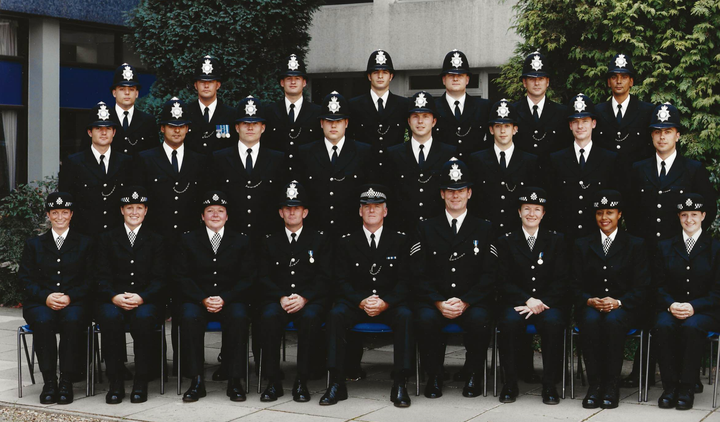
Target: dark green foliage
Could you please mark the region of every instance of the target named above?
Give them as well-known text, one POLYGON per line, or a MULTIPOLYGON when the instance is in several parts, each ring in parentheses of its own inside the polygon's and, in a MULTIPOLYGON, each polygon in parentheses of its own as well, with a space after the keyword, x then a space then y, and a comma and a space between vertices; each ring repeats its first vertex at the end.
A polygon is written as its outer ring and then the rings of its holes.
POLYGON ((46 217, 44 201, 48 194, 56 190, 57 186, 57 179, 48 177, 42 182, 34 182, 30 184, 17 186, 19 187, 3 199, 0 205, 0 305, 16 305, 21 302, 22 289, 17 280, 17 274, 25 240, 49 230, 50 225, 46 217))
POLYGON ((211 0, 142 0, 129 19, 131 34, 127 36, 127 42, 132 45, 146 67, 158 76, 148 96, 142 99, 143 107, 152 114, 157 115, 163 103, 175 95, 187 101, 198 98, 192 83, 197 59, 205 55, 220 57, 225 69, 225 78, 219 92, 221 100, 234 107, 244 96, 253 95, 264 101, 272 101, 282 97, 277 77, 279 63, 292 53, 304 58, 310 38, 307 32, 314 12, 323 0, 253 0, 233 1, 211 0))

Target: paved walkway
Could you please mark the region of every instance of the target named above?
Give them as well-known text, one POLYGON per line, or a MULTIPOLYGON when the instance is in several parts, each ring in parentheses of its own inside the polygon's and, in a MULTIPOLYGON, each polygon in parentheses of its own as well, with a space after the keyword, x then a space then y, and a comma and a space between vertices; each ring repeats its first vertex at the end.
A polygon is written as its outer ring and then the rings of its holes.
MULTIPOLYGON (((703 378, 706 384, 704 393, 696 396, 695 408, 689 411, 663 410, 656 408, 659 387, 650 388, 649 402, 641 404, 637 403, 637 390, 625 389, 621 391, 624 398, 617 410, 585 410, 580 404, 586 389, 577 385, 575 399, 566 399, 556 406, 542 405, 538 385, 520 385, 521 395, 515 404, 501 404, 492 396, 469 399, 461 396, 462 384, 453 382, 446 384, 443 397, 435 400, 412 396, 412 406, 407 409, 396 409, 389 400, 392 347, 383 344, 380 338, 374 348, 365 352, 362 366, 368 373, 368 379, 348 384, 350 398, 334 406, 319 406, 317 402, 324 389, 324 380, 310 381, 313 399, 310 403, 294 403, 290 395, 290 381, 285 382, 286 394, 274 403, 261 403, 256 392, 257 380, 251 376, 251 391, 245 403, 231 403, 225 395, 225 382, 207 382, 208 396, 197 403, 183 403, 175 390, 175 378, 171 377, 164 395, 159 395, 159 381, 151 382, 149 401, 142 404, 131 404, 128 399, 118 405, 106 405, 104 399, 107 383, 97 385, 95 396, 85 397, 85 383, 76 383, 75 402, 70 405, 40 405, 38 399, 41 388, 41 376, 36 369, 39 384, 31 385, 27 367, 23 358, 24 397, 19 399, 17 393, 16 328, 24 323, 20 309, 0 308, 0 406, 28 409, 32 412, 52 412, 82 418, 112 420, 193 422, 212 421, 271 422, 340 421, 383 422, 454 422, 515 421, 526 420, 535 422, 552 421, 630 422, 695 421, 720 422, 720 413, 712 409, 712 386, 707 386, 707 377, 703 378)), ((216 358, 220 344, 220 334, 208 333, 206 337, 206 377, 210 377, 217 364, 216 358)), ((445 365, 453 372, 461 367, 464 359, 464 349, 458 346, 449 346, 445 365)), ((288 361, 282 365, 288 380, 294 379, 296 345, 294 337, 288 337, 288 361)), ((49 419, 22 419, 19 409, 0 412, 0 420, 53 420, 52 414, 49 419)), ((132 347, 128 347, 128 355, 132 362, 132 347)), ((540 367, 539 355, 536 355, 536 367, 540 367)), ((128 393, 132 383, 127 382, 128 393)))

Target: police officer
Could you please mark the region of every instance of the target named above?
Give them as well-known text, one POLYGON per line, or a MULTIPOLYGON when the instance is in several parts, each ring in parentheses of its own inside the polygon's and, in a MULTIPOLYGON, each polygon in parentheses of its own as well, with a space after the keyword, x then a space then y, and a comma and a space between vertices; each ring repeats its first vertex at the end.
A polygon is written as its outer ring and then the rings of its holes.
POLYGON ((614 187, 620 184, 616 181, 622 179, 616 153, 595 147, 593 136, 596 120, 593 103, 585 94, 577 94, 569 103, 573 111, 567 118, 575 140, 572 146, 551 154, 550 158, 546 184, 550 197, 555 205, 552 210, 551 221, 554 228, 563 233, 570 244, 576 239, 595 232, 596 223, 593 217, 592 198, 597 191, 614 187))
POLYGON ((441 97, 436 99, 436 104, 438 112, 438 121, 435 131, 436 136, 441 141, 457 147, 459 159, 466 159, 473 152, 488 148, 492 145, 487 138, 487 126, 488 115, 491 104, 488 100, 471 96, 466 92, 471 76, 468 59, 462 51, 454 50, 446 54, 443 64, 441 75, 446 91, 441 97))
POLYGON ((636 96, 630 95, 630 90, 634 84, 636 73, 630 57, 621 53, 614 56, 608 65, 608 69, 606 74, 608 87, 612 90, 612 100, 597 104, 596 111, 598 124, 596 129, 598 146, 613 151, 617 152, 624 165, 629 168, 634 162, 644 159, 652 153, 652 146, 649 132, 646 126, 654 107, 651 103, 640 101, 636 96))
POLYGON ((482 394, 482 368, 490 334, 491 309, 494 302, 495 275, 497 252, 492 243, 492 224, 468 213, 467 203, 472 195, 472 178, 467 166, 460 160, 450 160, 442 168, 441 196, 445 202, 445 213, 418 224, 417 238, 410 251, 413 276, 417 283, 415 287, 415 312, 417 336, 422 360, 429 377, 424 393, 427 398, 437 398, 442 396, 442 377, 443 345, 441 331, 447 324, 456 323, 465 331, 464 342, 467 352, 466 366, 468 374, 463 390, 464 397, 476 397, 482 394))
POLYGON ((521 99, 513 104, 517 111, 517 120, 518 132, 515 137, 514 141, 519 149, 537 155, 545 160, 549 154, 569 146, 573 139, 566 123, 566 118, 569 113, 567 106, 552 101, 546 96, 550 83, 551 65, 544 55, 537 50, 526 57, 523 64, 521 79, 527 94, 525 98, 521 99))
POLYGON ((236 145, 213 153, 212 168, 214 173, 213 182, 218 189, 228 193, 230 204, 235 213, 235 218, 229 220, 229 227, 236 231, 248 234, 255 245, 259 246, 261 238, 279 228, 277 218, 273 218, 274 204, 281 190, 285 172, 284 153, 265 148, 264 135, 266 128, 260 100, 249 95, 238 104, 238 117, 233 128, 238 134, 239 140, 236 145))
POLYGON ((310 211, 304 187, 295 181, 286 185, 279 204, 279 213, 284 222, 284 228, 263 239, 260 258, 259 283, 263 294, 260 300, 261 308, 263 371, 270 383, 259 398, 264 402, 274 401, 283 394, 282 382, 279 378, 280 342, 288 322, 293 321, 298 333, 297 377, 292 388, 293 401, 308 402, 311 398, 307 383, 310 376, 313 350, 320 342, 320 331, 330 299, 327 294, 331 275, 332 252, 328 238, 321 232, 304 226, 304 220, 310 211))
POLYGON ((57 192, 49 194, 44 204, 52 227, 44 234, 26 240, 18 272, 18 279, 24 291, 23 316, 34 334, 33 339, 44 384, 40 397, 40 404, 69 404, 74 400, 72 381, 82 372, 84 364, 84 346, 89 320, 87 299, 92 285, 92 240, 74 228, 70 230, 70 225, 75 205, 72 195, 66 192, 57 192), (58 386, 57 370, 58 352, 56 333, 60 334, 59 360, 60 364, 60 381, 58 386))
POLYGON ((389 147, 403 143, 405 131, 407 127, 407 98, 390 93, 390 84, 394 75, 394 69, 391 56, 385 50, 375 50, 369 57, 366 70, 367 77, 370 82, 370 92, 349 100, 351 123, 349 127, 350 137, 372 145, 372 159, 379 171, 384 171, 388 162, 387 153, 389 147))
POLYGON ((388 148, 390 163, 387 180, 391 183, 394 194, 394 204, 397 208, 396 216, 391 216, 390 220, 397 227, 412 234, 419 222, 440 214, 444 208, 444 203, 437 194, 440 184, 442 165, 455 155, 456 147, 442 143, 433 137, 433 129, 437 122, 437 111, 434 98, 428 92, 422 91, 413 95, 406 110, 407 120, 411 135, 411 141, 388 148))
POLYGON ((223 81, 223 66, 217 57, 206 55, 197 61, 193 85, 198 94, 198 101, 188 104, 187 110, 190 114, 186 116, 192 123, 192 127, 187 136, 187 144, 189 148, 198 153, 209 155, 213 152, 235 144, 238 135, 232 129, 236 116, 236 110, 230 106, 223 103, 219 100, 217 95, 223 81))
POLYGON ((492 222, 495 237, 519 228, 520 222, 514 212, 517 201, 517 192, 532 183, 537 177, 538 164, 537 156, 514 147, 514 135, 518 132, 517 119, 517 112, 512 104, 506 99, 502 99, 494 104, 490 113, 489 129, 494 141, 493 147, 473 153, 470 158, 470 164, 475 180, 476 194, 475 199, 471 201, 471 209, 475 214, 492 222))
POLYGON ((125 395, 122 368, 126 346, 125 333, 127 325, 133 337, 135 352, 135 375, 131 398, 131 403, 141 403, 147 401, 147 386, 154 360, 152 356, 153 331, 164 315, 164 302, 163 291, 166 282, 167 270, 163 238, 142 225, 150 203, 146 189, 139 186, 125 187, 121 193, 119 205, 125 224, 101 235, 95 269, 97 280, 95 314, 102 333, 103 348, 110 387, 105 399, 108 404, 120 404, 125 395))
POLYGON ((116 131, 116 124, 111 118, 111 111, 104 102, 99 102, 90 112, 86 131, 92 142, 89 149, 70 155, 62 164, 59 177, 59 189, 71 193, 75 199, 76 221, 83 222, 74 228, 80 232, 94 236, 122 224, 122 219, 116 209, 119 198, 119 192, 123 186, 129 184, 132 168, 132 159, 129 155, 119 152, 111 147, 116 131))
POLYGON ((183 235, 172 268, 173 280, 179 287, 182 299, 181 311, 182 355, 186 370, 182 372, 192 378, 191 384, 183 397, 183 402, 194 402, 207 395, 203 378, 205 328, 208 321, 222 321, 222 342, 226 345, 223 361, 229 368, 229 378, 226 392, 231 401, 245 401, 246 394, 240 379, 245 375, 246 358, 246 346, 248 339, 248 293, 256 277, 255 259, 248 237, 224 227, 228 219, 228 198, 222 191, 209 191, 202 196, 202 217, 204 227, 183 235))
POLYGON ((157 146, 159 142, 156 122, 153 116, 134 107, 141 87, 135 67, 124 62, 115 70, 111 91, 116 101, 115 107, 111 113, 111 118, 116 124, 117 132, 115 138, 116 150, 134 157, 138 152, 157 146))
POLYGON ((308 192, 309 202, 313 204, 313 212, 309 216, 309 224, 327 233, 332 241, 356 228, 353 205, 355 193, 364 183, 367 177, 371 147, 367 144, 345 137, 349 119, 349 105, 342 95, 334 91, 323 99, 322 113, 319 118, 324 135, 324 140, 301 146, 299 153, 302 171, 300 180, 308 192))
POLYGON ((621 193, 614 190, 601 190, 593 193, 592 204, 599 231, 576 240, 574 244, 571 274, 575 299, 575 314, 580 332, 580 344, 585 361, 589 388, 582 403, 583 407, 591 409, 600 407, 604 409, 617 408, 619 399, 619 384, 623 361, 623 353, 626 334, 637 322, 649 288, 650 274, 645 243, 643 239, 630 235, 618 228, 624 205, 621 193))
POLYGON ((405 233, 392 231, 384 225, 384 219, 388 212, 387 203, 387 188, 381 185, 371 184, 361 187, 359 212, 363 222, 362 229, 346 235, 338 242, 333 275, 337 294, 336 303, 329 314, 326 323, 328 360, 327 365, 330 372, 330 385, 320 400, 320 405, 331 405, 348 398, 344 375, 345 342, 347 331, 357 323, 366 322, 378 322, 392 326, 394 357, 394 381, 389 397, 396 407, 409 407, 411 403, 406 384, 406 380, 411 371, 413 349, 412 312, 407 305, 410 278, 408 241, 405 233))
POLYGON ((298 148, 302 145, 322 139, 322 129, 317 127, 317 119, 322 110, 320 106, 304 99, 303 92, 307 84, 307 77, 305 65, 302 59, 295 54, 290 54, 279 66, 280 71, 279 83, 284 93, 284 99, 267 105, 264 114, 267 126, 263 138, 264 145, 271 149, 284 152, 286 156, 288 171, 294 174, 298 173, 298 148))
POLYGON ((680 228, 676 215, 676 206, 682 194, 691 192, 700 194, 705 200, 707 217, 703 222, 703 227, 707 228, 711 226, 717 212, 716 200, 717 195, 709 179, 709 173, 700 162, 688 158, 678 153, 677 148, 681 129, 679 112, 675 106, 665 103, 656 107, 649 125, 655 151, 654 156, 633 164, 631 176, 631 194, 632 202, 628 219, 628 228, 632 233, 645 239, 652 245, 659 241, 675 236, 680 228))
POLYGON ((527 324, 534 324, 541 336, 543 347, 543 380, 542 397, 543 403, 553 405, 559 403, 559 395, 556 388, 557 374, 561 373, 564 341, 563 337, 571 303, 566 292, 569 287, 568 261, 563 235, 540 227, 548 201, 546 192, 542 188, 528 187, 520 191, 518 213, 522 223, 520 229, 500 236, 497 247, 499 260, 497 278, 500 294, 501 313, 498 325, 499 331, 500 360, 504 369, 505 381, 499 400, 505 403, 514 402, 519 392, 517 384, 518 372, 516 365, 516 353, 527 324))

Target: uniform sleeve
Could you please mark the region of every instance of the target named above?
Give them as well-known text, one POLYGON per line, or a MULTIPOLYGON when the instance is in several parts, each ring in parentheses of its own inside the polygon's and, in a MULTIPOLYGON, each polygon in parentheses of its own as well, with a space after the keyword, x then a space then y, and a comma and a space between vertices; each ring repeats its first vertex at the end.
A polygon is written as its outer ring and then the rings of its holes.
POLYGON ((332 268, 333 256, 329 240, 322 234, 318 244, 318 248, 314 253, 316 257, 313 265, 317 265, 315 268, 315 276, 311 285, 301 290, 299 294, 309 301, 312 301, 327 296, 327 289, 329 288, 332 272, 332 268))
POLYGON ((237 282, 228 290, 220 295, 225 302, 234 302, 239 301, 247 303, 251 301, 251 291, 257 279, 258 268, 256 259, 256 255, 251 248, 248 238, 244 237, 244 245, 240 250, 237 258, 240 263, 237 282))
POLYGON ((18 275, 19 282, 23 287, 25 297, 33 302, 45 304, 47 297, 53 292, 45 287, 50 283, 43 274, 39 267, 38 257, 36 248, 32 245, 32 239, 28 239, 25 243, 21 259, 18 275))
POLYGON ((178 253, 175 256, 172 268, 172 276, 173 280, 178 287, 183 296, 195 303, 201 303, 207 297, 204 292, 196 283, 193 279, 190 273, 191 265, 191 252, 187 244, 186 235, 181 241, 178 253))
POLYGON ((111 256, 112 252, 111 240, 108 236, 102 235, 98 244, 98 251, 95 264, 96 284, 97 293, 102 301, 111 301, 114 296, 124 292, 117 292, 113 287, 113 269, 111 256))
POLYGON ((667 271, 665 267, 665 257, 662 251, 662 242, 656 249, 655 253, 652 260, 653 261, 652 274, 653 283, 657 286, 658 292, 656 296, 656 303, 659 309, 664 310, 666 309, 675 302, 669 291, 667 284, 667 271))
POLYGON ((711 247, 710 256, 712 268, 711 274, 712 272, 710 287, 706 296, 692 300, 688 303, 692 305, 695 312, 705 312, 717 309, 720 305, 720 243, 713 241, 711 247))
POLYGON ((496 240, 498 254, 497 281, 502 300, 504 305, 518 306, 524 304, 531 296, 528 292, 524 291, 513 279, 513 273, 512 269, 516 266, 512 254, 510 245, 505 236, 505 234, 496 240))
MULTIPOLYGON (((482 257, 482 266, 478 278, 478 282, 471 287, 465 294, 459 297, 462 301, 473 305, 494 300, 495 294, 495 282, 497 263, 497 249, 489 240, 486 244, 482 257)), ((488 232, 487 239, 492 239, 489 235, 492 229, 488 228, 488 232)))
MULTIPOLYGON (((261 253, 259 257, 258 282, 262 290, 262 298, 272 302, 278 301, 284 294, 279 288, 273 279, 272 263, 273 258, 270 252, 270 238, 266 238, 262 240, 261 253)), ((305 295, 301 295, 309 300, 305 295)))
POLYGON ((354 289, 350 280, 351 274, 350 270, 351 266, 350 260, 348 254, 346 242, 342 241, 338 243, 336 258, 334 260, 334 274, 338 289, 337 291, 338 295, 346 299, 354 305, 359 306, 360 302, 365 299, 365 296, 354 289))
POLYGON ((410 258, 411 272, 416 283, 415 290, 415 296, 419 302, 424 302, 432 305, 436 302, 448 299, 439 293, 431 276, 430 271, 426 269, 430 258, 428 254, 429 250, 424 230, 418 228, 410 248, 410 258))
POLYGON ((706 213, 706 217, 703 223, 703 228, 708 229, 711 227, 716 218, 717 210, 717 194, 710 180, 710 175, 707 169, 702 164, 700 167, 694 174, 693 186, 696 192, 702 195, 705 201, 706 213))
POLYGON ((95 284, 92 279, 94 272, 94 267, 95 243, 91 238, 86 238, 81 242, 81 247, 84 249, 81 258, 83 261, 80 266, 82 269, 82 274, 78 276, 78 282, 71 288, 64 292, 68 296, 69 296, 72 302, 77 302, 85 299, 91 296, 95 284))
POLYGON ((591 298, 591 295, 585 291, 584 286, 585 282, 584 277, 584 260, 585 256, 580 239, 575 241, 573 251, 571 280, 572 286, 573 296, 577 302, 575 307, 583 306, 581 307, 587 306, 587 300, 591 298))
POLYGON ((166 258, 167 256, 164 245, 164 240, 158 235, 153 243, 151 269, 149 275, 151 280, 146 285, 145 289, 136 293, 142 298, 144 302, 151 302, 158 301, 162 295, 165 287, 167 274, 167 263, 166 258))
POLYGON ((391 307, 405 302, 409 296, 410 288, 410 278, 409 247, 407 237, 402 234, 401 245, 398 251, 397 274, 399 278, 390 294, 386 295, 382 298, 391 307))
POLYGON ((551 275, 550 286, 547 294, 540 298, 546 305, 552 308, 563 305, 566 299, 569 282, 569 270, 564 235, 558 234, 555 239, 555 255, 554 264, 551 275))
POLYGON ((626 293, 618 299, 622 301, 623 306, 629 309, 638 309, 643 305, 650 286, 650 273, 647 254, 647 249, 642 239, 638 244, 634 245, 632 251, 633 257, 631 261, 632 267, 630 270, 632 274, 630 275, 631 285, 626 293))

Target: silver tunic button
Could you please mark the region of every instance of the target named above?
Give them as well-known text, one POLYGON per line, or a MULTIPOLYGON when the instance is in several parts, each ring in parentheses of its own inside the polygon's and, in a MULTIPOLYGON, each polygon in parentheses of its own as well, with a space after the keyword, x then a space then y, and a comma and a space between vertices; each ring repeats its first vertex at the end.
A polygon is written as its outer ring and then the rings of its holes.
POLYGON ((295 288, 296 287, 295 284, 291 284, 291 288, 295 288))
POLYGON ((531 269, 535 269, 535 266, 533 265, 532 264, 531 269))
POLYGON ((291 270, 291 275, 294 275, 295 273, 294 269, 292 272, 291 270))
POLYGON ((330 197, 331 196, 334 196, 334 192, 330 191, 332 192, 329 192, 330 197))
POLYGON ((454 268, 451 269, 452 272, 456 272, 456 269, 454 268))
POLYGON ((60 286, 60 283, 57 283, 56 286, 60 286))
POLYGON ((130 263, 133 264, 134 262, 134 260, 130 260, 130 263))
POLYGON ((532 281, 535 281, 537 279, 534 277, 532 277, 532 281))
POLYGON ((663 207, 662 206, 661 204, 657 204, 657 208, 659 209, 663 207))
POLYGON ((247 195, 247 199, 249 200, 253 197, 251 195, 247 195))
POLYGON ((455 288, 456 286, 455 282, 454 284, 453 282, 451 285, 452 288, 455 288))
POLYGON ((376 277, 372 277, 374 278, 371 280, 376 281, 376 277))
POLYGON ((61 262, 61 259, 59 258, 58 257, 57 262, 61 262))

